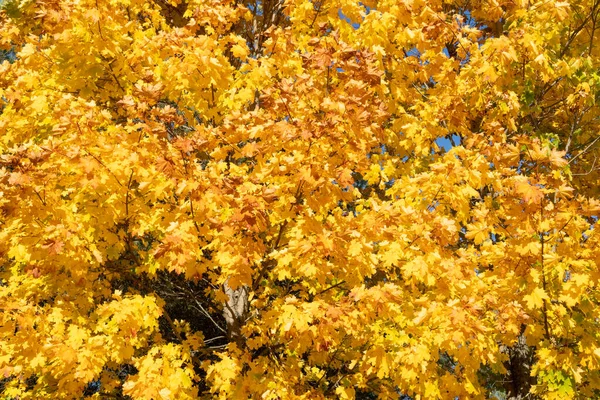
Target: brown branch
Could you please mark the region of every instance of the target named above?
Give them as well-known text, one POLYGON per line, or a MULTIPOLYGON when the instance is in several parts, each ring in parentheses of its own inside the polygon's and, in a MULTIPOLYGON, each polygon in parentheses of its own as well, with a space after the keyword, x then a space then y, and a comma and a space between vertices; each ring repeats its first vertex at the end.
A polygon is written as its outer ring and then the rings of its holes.
POLYGON ((133 174, 133 170, 132 168, 129 179, 127 187, 126 198, 125 202, 126 214, 126 218, 128 221, 129 217, 129 209, 130 191, 132 182, 133 174))
POLYGON ((88 151, 89 150, 84 149, 85 153, 92 157, 93 158, 102 166, 114 177, 118 184, 122 187, 124 187, 123 185, 118 178, 102 161, 97 157, 88 151))
POLYGON ((600 1, 596 1, 593 5, 589 15, 586 16, 583 21, 578 27, 573 30, 568 39, 564 47, 561 51, 558 57, 559 59, 564 57, 570 46, 578 34, 583 30, 590 19, 596 14, 598 6, 600 5, 600 1))
POLYGON ((582 155, 586 153, 592 145, 594 145, 599 139, 600 141, 600 135, 594 139, 585 149, 580 152, 568 162, 569 165, 578 158, 582 155))
MULTIPOLYGON (((545 276, 544 265, 544 249, 545 245, 544 236, 544 232, 538 232, 540 236, 541 246, 541 253, 540 257, 541 265, 542 287, 545 293, 547 294, 547 285, 545 276)), ((548 341, 551 337, 548 323, 547 300, 543 298, 543 304, 542 308, 544 324, 545 336, 548 341)), ((543 199, 540 203, 540 223, 543 219, 543 199)))
POLYGON ((108 65, 111 72, 111 74, 118 86, 121 90, 121 91, 125 92, 125 90, 119 81, 112 67, 112 62, 108 63, 108 65))
MULTIPOLYGON (((99 19, 98 18, 97 24, 100 36, 104 42, 106 40, 103 35, 99 19)), ((98 12, 100 12, 99 8, 98 1, 96 0, 96 8, 98 12)))
POLYGON ((320 14, 322 7, 325 2, 325 0, 321 0, 318 4, 315 15, 309 27, 312 28, 313 28, 314 25, 319 14, 320 14))
POLYGON ((598 13, 594 14, 591 19, 592 21, 592 25, 591 29, 589 47, 588 52, 588 56, 591 57, 592 55, 593 46, 594 42, 594 36, 596 28, 596 24, 598 15, 598 13))
POLYGON ((346 282, 347 281, 343 280, 338 283, 327 288, 316 294, 315 294, 314 298, 315 297, 327 292, 328 291, 340 286, 346 283, 346 282))
POLYGON ((583 176, 588 175, 594 171, 599 169, 597 168, 595 168, 596 160, 597 162, 597 157, 594 157, 594 159, 593 163, 591 167, 588 172, 582 173, 573 173, 572 176, 583 176))
POLYGON ((46 205, 46 203, 44 199, 42 199, 42 198, 37 190, 33 189, 34 192, 40 200, 45 207, 46 205))
POLYGON ((217 329, 226 334, 227 334, 227 331, 218 324, 206 310, 201 304, 194 296, 193 299, 195 303, 196 303, 197 307, 202 313, 204 315, 212 322, 217 329))

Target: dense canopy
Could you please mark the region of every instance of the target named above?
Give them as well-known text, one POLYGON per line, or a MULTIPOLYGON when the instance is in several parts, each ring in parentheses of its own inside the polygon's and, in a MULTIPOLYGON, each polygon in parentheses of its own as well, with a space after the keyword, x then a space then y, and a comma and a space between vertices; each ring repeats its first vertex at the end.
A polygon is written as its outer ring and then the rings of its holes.
POLYGON ((600 398, 600 240, 595 226, 600 210, 600 0, 100 0, 4 0, 0 14, 0 394, 3 399, 129 398, 134 400, 214 398, 237 399, 411 398, 416 399, 535 398, 539 399, 600 398))

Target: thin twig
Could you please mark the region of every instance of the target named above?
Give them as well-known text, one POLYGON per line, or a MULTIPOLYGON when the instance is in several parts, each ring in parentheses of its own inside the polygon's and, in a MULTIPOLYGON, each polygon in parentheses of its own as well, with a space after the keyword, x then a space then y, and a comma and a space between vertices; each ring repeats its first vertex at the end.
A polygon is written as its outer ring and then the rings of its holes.
POLYGON ((214 337, 209 339, 204 340, 204 344, 211 343, 209 342, 215 341, 221 339, 225 339, 228 337, 224 336, 216 336, 218 337, 214 337))
POLYGON ((589 148, 593 145, 599 140, 600 140, 600 135, 597 137, 583 150, 570 160, 569 160, 568 164, 570 164, 582 155, 586 153, 589 148))
MULTIPOLYGON (((541 246, 541 253, 540 258, 541 266, 542 286, 545 293, 547 294, 546 290, 547 290, 546 280, 544 268, 544 249, 545 245, 544 236, 544 232, 539 231, 541 246)), ((544 323, 545 336, 547 340, 550 340, 550 334, 548 320, 547 301, 544 297, 542 307, 544 323)), ((541 223, 544 217, 543 212, 544 206, 543 199, 540 203, 540 221, 541 223)))
POLYGON ((330 290, 340 286, 346 283, 346 282, 347 281, 343 280, 338 283, 327 288, 316 294, 315 293, 315 297, 320 295, 330 290))
POLYGON ((198 300, 194 297, 194 301, 202 313, 208 318, 209 318, 212 323, 222 332, 226 334, 227 334, 227 331, 220 326, 211 316, 204 308, 198 300))
POLYGON ((118 184, 122 187, 124 187, 123 185, 118 178, 102 161, 97 157, 88 151, 89 150, 84 149, 85 153, 92 157, 93 158, 102 166, 114 177, 118 184))

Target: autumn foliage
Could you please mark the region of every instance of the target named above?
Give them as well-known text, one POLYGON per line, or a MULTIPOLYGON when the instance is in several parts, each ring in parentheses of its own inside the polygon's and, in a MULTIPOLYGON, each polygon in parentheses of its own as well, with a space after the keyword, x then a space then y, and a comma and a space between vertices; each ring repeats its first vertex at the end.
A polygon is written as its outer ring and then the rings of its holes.
POLYGON ((600 207, 600 0, 367 0, 5 0, 0 13, 0 397, 4 399, 184 399, 207 398, 236 399, 412 398, 417 399, 534 398, 545 399, 600 398, 600 239, 596 228, 600 207))

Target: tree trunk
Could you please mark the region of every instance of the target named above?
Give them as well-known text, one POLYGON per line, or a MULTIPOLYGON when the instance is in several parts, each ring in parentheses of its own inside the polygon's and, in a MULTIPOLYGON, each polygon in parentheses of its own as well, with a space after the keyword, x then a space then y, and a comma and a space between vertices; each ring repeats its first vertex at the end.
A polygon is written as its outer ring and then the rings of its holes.
POLYGON ((241 330, 247 318, 249 307, 249 288, 246 286, 241 286, 236 289, 231 288, 227 282, 223 286, 224 293, 227 295, 228 299, 224 306, 223 315, 227 324, 227 330, 229 339, 239 343, 242 338, 241 330))
POLYGON ((533 398, 530 392, 532 386, 536 383, 535 378, 530 375, 532 365, 534 361, 534 347, 527 346, 523 328, 516 343, 507 349, 509 357, 506 367, 509 373, 508 380, 505 385, 507 392, 507 400, 514 400, 529 399, 533 398))

